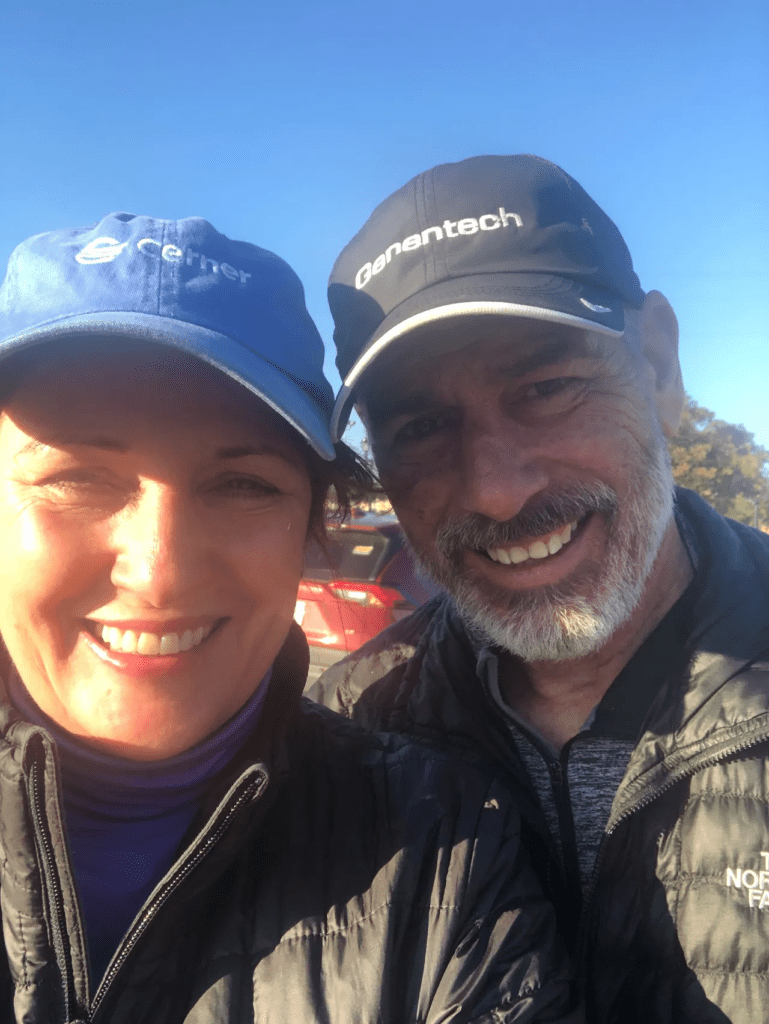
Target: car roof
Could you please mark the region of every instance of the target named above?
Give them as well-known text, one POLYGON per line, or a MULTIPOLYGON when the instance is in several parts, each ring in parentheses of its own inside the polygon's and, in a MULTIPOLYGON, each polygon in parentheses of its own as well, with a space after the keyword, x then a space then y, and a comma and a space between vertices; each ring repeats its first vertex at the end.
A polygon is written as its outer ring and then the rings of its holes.
POLYGON ((351 518, 340 524, 331 524, 327 527, 331 530, 338 529, 361 529, 389 533, 402 530, 397 518, 393 513, 386 514, 368 513, 359 517, 351 518))

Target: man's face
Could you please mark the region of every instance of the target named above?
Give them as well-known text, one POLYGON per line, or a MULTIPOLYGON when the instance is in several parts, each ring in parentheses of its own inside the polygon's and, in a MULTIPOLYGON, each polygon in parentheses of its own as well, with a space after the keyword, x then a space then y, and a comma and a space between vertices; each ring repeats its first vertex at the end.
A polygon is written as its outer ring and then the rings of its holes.
POLYGON ((527 320, 490 320, 458 323, 394 351, 365 384, 362 405, 381 479, 420 562, 454 597, 466 622, 494 642, 529 662, 578 658, 597 650, 635 609, 671 518, 673 484, 664 440, 654 404, 654 384, 652 368, 624 343, 572 328, 527 320))

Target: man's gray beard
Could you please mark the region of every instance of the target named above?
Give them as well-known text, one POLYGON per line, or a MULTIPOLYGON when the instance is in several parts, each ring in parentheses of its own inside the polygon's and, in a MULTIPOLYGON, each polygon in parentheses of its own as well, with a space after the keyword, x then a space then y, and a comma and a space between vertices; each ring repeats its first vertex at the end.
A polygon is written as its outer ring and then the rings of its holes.
POLYGON ((543 495, 513 519, 503 524, 474 513, 445 522, 435 538, 438 554, 412 548, 423 570, 450 593, 466 626, 482 639, 506 650, 527 662, 579 659, 599 649, 637 607, 673 513, 673 481, 668 451, 660 428, 646 451, 627 498, 621 504, 615 491, 604 484, 578 485, 559 494, 543 495), (600 563, 590 563, 561 584, 511 593, 481 578, 469 576, 463 565, 465 551, 509 546, 518 540, 545 535, 594 511, 604 517, 608 537, 605 559, 600 563))

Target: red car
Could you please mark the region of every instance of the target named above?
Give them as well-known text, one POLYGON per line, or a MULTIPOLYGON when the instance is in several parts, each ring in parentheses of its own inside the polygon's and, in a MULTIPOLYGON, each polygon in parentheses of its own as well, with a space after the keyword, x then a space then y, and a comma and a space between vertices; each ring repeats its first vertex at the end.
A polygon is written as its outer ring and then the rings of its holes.
POLYGON ((307 636, 311 658, 308 685, 316 680, 324 669, 359 647, 393 622, 408 615, 418 606, 438 592, 437 588, 418 574, 397 520, 394 516, 366 515, 339 526, 329 526, 326 550, 313 543, 307 553, 305 575, 300 584, 295 617, 307 636))

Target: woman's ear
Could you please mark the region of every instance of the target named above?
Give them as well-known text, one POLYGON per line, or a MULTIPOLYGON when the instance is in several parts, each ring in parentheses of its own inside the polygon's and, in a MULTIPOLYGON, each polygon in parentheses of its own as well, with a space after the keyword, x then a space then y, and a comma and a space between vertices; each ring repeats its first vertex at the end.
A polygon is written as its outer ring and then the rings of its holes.
POLYGON ((644 304, 639 316, 638 327, 641 339, 641 354, 650 368, 654 382, 656 407, 665 434, 669 437, 676 433, 684 405, 685 396, 678 354, 678 324, 676 316, 668 300, 658 291, 652 290, 646 294, 644 304))

